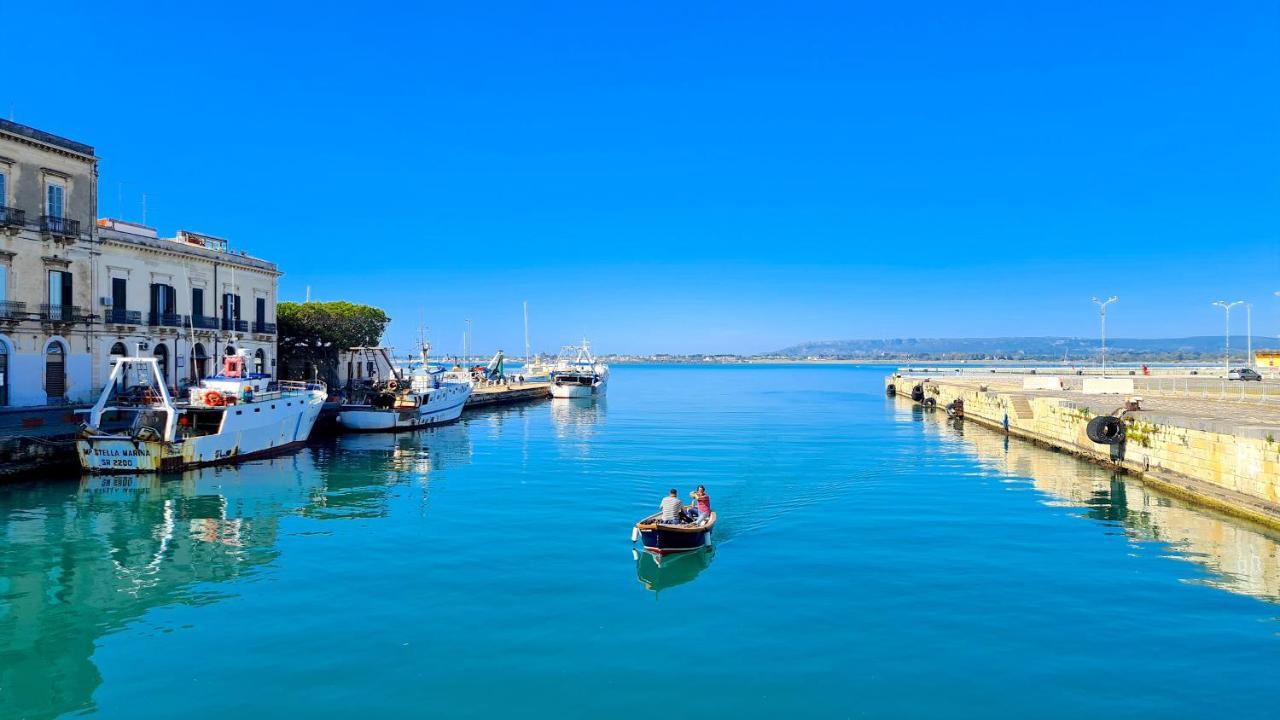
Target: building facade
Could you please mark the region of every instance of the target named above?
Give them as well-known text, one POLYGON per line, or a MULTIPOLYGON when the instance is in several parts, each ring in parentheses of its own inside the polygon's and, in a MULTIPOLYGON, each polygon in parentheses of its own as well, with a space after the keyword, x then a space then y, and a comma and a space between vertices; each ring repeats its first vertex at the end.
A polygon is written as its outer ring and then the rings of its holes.
POLYGON ((254 371, 274 375, 276 363, 276 291, 279 272, 275 264, 230 250, 225 239, 182 230, 174 238, 159 238, 155 229, 109 218, 97 222, 96 293, 103 320, 94 340, 95 387, 102 387, 119 356, 139 354, 156 358, 171 389, 181 392, 200 378, 218 371, 224 358, 240 349, 248 351, 254 371))
POLYGON ((97 201, 98 162, 93 147, 0 119, 0 406, 54 405, 89 400, 94 391, 93 232, 97 201))
MULTIPOLYGON (((0 409, 90 403, 96 398, 119 357, 139 353, 157 358, 170 387, 179 392, 200 377, 217 371, 224 356, 241 348, 248 351, 255 370, 274 375, 276 364, 276 291, 279 272, 275 264, 230 249, 225 239, 186 231, 162 239, 153 228, 116 220, 96 220, 98 161, 93 147, 8 121, 0 120, 0 409)), ((23 428, 47 423, 23 416, 23 428)), ((73 422, 62 410, 57 423, 73 422)))

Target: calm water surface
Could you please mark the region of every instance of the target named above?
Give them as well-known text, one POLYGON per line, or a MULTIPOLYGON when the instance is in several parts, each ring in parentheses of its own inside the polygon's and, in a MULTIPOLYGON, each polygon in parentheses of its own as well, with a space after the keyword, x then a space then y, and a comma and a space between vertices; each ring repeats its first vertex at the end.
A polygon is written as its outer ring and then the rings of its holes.
POLYGON ((1099 468, 884 398, 880 370, 840 367, 621 367, 615 368, 608 399, 594 403, 563 401, 471 414, 460 425, 407 436, 342 436, 286 458, 165 478, 52 478, 0 487, 0 718, 87 715, 126 718, 223 717, 609 717, 675 707, 705 717, 1209 717, 1276 717, 1276 673, 1280 666, 1280 555, 1275 534, 1190 507, 1099 468), (705 483, 721 518, 715 551, 662 562, 632 556, 629 527, 674 486, 685 492, 705 483))

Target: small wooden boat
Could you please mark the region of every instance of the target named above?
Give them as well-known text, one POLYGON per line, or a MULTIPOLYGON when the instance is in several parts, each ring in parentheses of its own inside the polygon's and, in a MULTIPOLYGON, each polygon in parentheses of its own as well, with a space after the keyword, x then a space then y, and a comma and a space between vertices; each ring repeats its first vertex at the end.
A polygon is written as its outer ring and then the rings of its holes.
POLYGON ((685 552, 698 549, 709 543, 716 520, 716 513, 712 510, 705 522, 699 521, 690 523, 668 524, 659 522, 661 513, 656 513, 638 522, 633 529, 632 541, 641 540, 646 550, 658 554, 685 552))

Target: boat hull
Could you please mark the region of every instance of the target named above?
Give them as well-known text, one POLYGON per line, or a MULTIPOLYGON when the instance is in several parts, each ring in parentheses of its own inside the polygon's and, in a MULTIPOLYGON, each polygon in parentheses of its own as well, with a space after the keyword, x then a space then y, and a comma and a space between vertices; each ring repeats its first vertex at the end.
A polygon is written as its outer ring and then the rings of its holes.
POLYGON ((551 386, 550 391, 553 398, 580 398, 601 396, 605 394, 607 386, 607 382, 602 382, 591 385, 584 385, 572 384, 560 385, 553 383, 551 386))
POLYGON ((289 452, 302 446, 308 438, 324 403, 324 393, 312 392, 298 397, 296 410, 291 403, 280 409, 281 400, 275 401, 275 412, 254 412, 257 402, 227 408, 228 413, 240 413, 224 419, 221 432, 169 442, 158 440, 143 441, 117 435, 99 435, 78 439, 77 449, 82 468, 92 473, 121 473, 172 472, 202 466, 236 463, 252 459, 289 452))
POLYGON ((661 555, 671 553, 687 552, 699 549, 710 543, 716 519, 714 511, 705 525, 686 524, 678 525, 668 525, 657 522, 655 517, 647 518, 636 525, 637 532, 645 550, 661 555))
POLYGON ((388 432, 405 431, 449 424, 458 421, 465 406, 466 396, 450 405, 434 408, 427 405, 412 411, 387 410, 366 408, 339 411, 337 422, 343 430, 355 432, 388 432))

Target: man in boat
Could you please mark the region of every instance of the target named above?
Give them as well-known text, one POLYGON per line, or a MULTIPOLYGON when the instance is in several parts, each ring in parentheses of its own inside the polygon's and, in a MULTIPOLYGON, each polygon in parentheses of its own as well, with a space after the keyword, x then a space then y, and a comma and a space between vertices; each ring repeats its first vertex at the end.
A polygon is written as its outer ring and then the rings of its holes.
POLYGON ((663 498, 660 504, 661 515, 660 522, 666 524, 681 524, 687 521, 684 506, 680 499, 676 489, 671 489, 668 496, 663 498))

